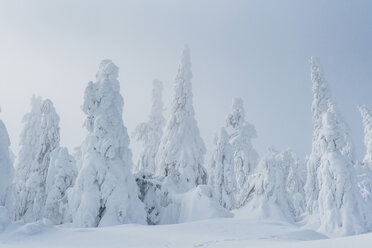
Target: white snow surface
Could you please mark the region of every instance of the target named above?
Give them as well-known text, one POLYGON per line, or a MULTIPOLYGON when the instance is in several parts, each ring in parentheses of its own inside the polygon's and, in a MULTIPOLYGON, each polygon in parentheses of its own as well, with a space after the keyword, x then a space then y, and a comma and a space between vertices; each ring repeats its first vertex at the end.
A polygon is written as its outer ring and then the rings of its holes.
POLYGON ((267 219, 249 219, 241 212, 235 211, 236 218, 218 218, 172 225, 159 225, 155 226, 147 225, 128 224, 108 227, 92 228, 76 228, 65 226, 53 226, 46 220, 25 224, 21 222, 11 223, 4 208, 0 206, 0 247, 13 248, 34 247, 43 248, 58 247, 85 248, 107 247, 111 248, 132 247, 140 248, 150 247, 154 248, 175 247, 179 248, 188 247, 216 248, 223 247, 231 247, 280 248, 305 248, 309 247, 326 248, 332 247, 343 248, 355 247, 362 248, 370 248, 372 241, 372 233, 360 235, 329 239, 322 234, 284 222, 267 219))

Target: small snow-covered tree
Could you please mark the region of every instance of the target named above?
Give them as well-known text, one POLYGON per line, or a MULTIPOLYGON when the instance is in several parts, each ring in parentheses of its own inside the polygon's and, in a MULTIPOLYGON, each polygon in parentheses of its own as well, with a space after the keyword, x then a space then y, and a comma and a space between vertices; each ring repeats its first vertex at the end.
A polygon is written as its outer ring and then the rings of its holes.
MULTIPOLYGON (((13 164, 12 155, 11 151, 9 147, 10 145, 10 141, 8 133, 6 128, 2 120, 0 120, 0 179, 1 177, 0 184, 0 206, 5 206, 9 209, 11 205, 12 197, 12 183, 14 172, 13 164)), ((0 110, 1 113, 1 107, 0 110)))
POLYGON ((86 88, 84 102, 82 109, 87 116, 85 123, 88 133, 87 137, 81 147, 81 163, 79 173, 74 186, 69 195, 69 207, 71 218, 76 226, 91 227, 113 225, 127 223, 146 223, 146 214, 143 205, 138 197, 138 189, 131 173, 132 161, 127 130, 123 123, 122 115, 123 109, 123 99, 120 93, 120 85, 118 79, 118 67, 109 60, 102 60, 96 78, 96 83, 90 82, 86 88))
POLYGON ((200 184, 206 184, 207 176, 205 168, 203 166, 206 149, 203 141, 200 135, 195 116, 193 105, 193 98, 191 81, 192 75, 191 69, 190 54, 188 46, 185 46, 182 54, 177 76, 174 85, 174 93, 171 110, 170 117, 166 126, 156 158, 158 170, 157 174, 165 178, 166 181, 173 185, 174 190, 184 192, 200 184))
POLYGON ((214 191, 215 195, 215 198, 219 200, 220 204, 227 209, 232 210, 235 206, 236 183, 234 171, 233 152, 233 148, 229 141, 229 137, 225 129, 226 128, 221 128, 219 133, 217 133, 215 137, 214 142, 215 147, 213 152, 210 166, 209 183, 214 191))
POLYGON ((307 197, 307 209, 312 216, 317 218, 320 225, 320 230, 326 233, 344 235, 358 233, 365 231, 365 217, 361 197, 357 188, 355 168, 353 164, 353 155, 352 146, 346 126, 340 117, 330 96, 327 83, 324 79, 323 73, 320 65, 316 58, 311 58, 311 77, 313 84, 313 89, 314 97, 312 107, 314 128, 313 133, 312 150, 307 163, 307 168, 308 174, 305 189, 307 197))
POLYGON ((75 161, 73 157, 69 154, 67 148, 61 147, 56 149, 51 153, 50 158, 50 164, 47 175, 46 182, 46 193, 47 195, 43 213, 43 216, 49 219, 55 224, 61 224, 65 222, 70 222, 71 220, 66 219, 68 205, 67 198, 68 193, 75 181, 77 175, 77 171, 75 161))
POLYGON ((253 125, 252 125, 245 120, 244 104, 242 98, 233 98, 232 112, 227 116, 226 122, 228 129, 229 127, 230 142, 233 146, 234 150, 233 161, 234 159, 234 170, 236 183, 237 187, 236 202, 236 206, 239 207, 243 205, 246 200, 248 193, 249 184, 248 180, 249 176, 253 174, 255 170, 258 163, 258 155, 253 147, 251 139, 256 138, 256 131, 253 125))
POLYGON ((283 152, 277 152, 274 148, 269 148, 269 154, 259 162, 256 172, 251 178, 250 189, 245 208, 248 208, 250 213, 257 217, 272 218, 276 218, 293 222, 304 212, 305 200, 303 190, 304 181, 303 174, 304 165, 300 163, 297 157, 293 151, 289 149, 283 152))
POLYGON ((163 107, 162 94, 163 86, 162 82, 158 80, 153 80, 152 101, 152 106, 150 116, 148 121, 144 123, 139 124, 134 131, 133 136, 137 141, 143 141, 143 148, 141 152, 136 166, 134 170, 136 172, 142 171, 146 171, 154 174, 156 171, 155 163, 155 159, 159 146, 162 136, 165 123, 165 119, 163 116, 163 107))

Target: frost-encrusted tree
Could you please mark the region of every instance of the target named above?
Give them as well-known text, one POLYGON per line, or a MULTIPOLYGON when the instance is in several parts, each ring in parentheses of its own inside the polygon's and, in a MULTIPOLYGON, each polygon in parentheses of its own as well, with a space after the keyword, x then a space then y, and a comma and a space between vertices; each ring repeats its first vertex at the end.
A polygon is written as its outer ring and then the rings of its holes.
MULTIPOLYGON (((12 183, 14 172, 12 157, 11 151, 9 147, 10 145, 10 141, 8 133, 6 128, 2 120, 0 120, 0 206, 5 206, 8 208, 10 207, 12 199, 12 183)), ((1 107, 0 110, 1 113, 1 107)))
POLYGON ((245 120, 244 104, 242 98, 234 98, 233 100, 232 109, 231 113, 227 116, 226 123, 227 127, 229 128, 230 142, 233 146, 234 150, 233 161, 234 159, 234 170, 236 183, 237 187, 236 202, 236 206, 239 207, 243 205, 246 200, 248 192, 249 184, 248 179, 250 175, 252 175, 258 163, 258 155, 253 147, 251 139, 256 138, 256 131, 253 125, 252 125, 245 120))
POLYGON ((307 164, 307 168, 308 174, 305 189, 307 197, 307 209, 311 215, 317 217, 320 224, 320 230, 328 233, 344 235, 358 233, 365 231, 364 215, 361 202, 361 197, 357 188, 355 172, 355 168, 353 164, 353 155, 352 146, 346 126, 336 110, 330 95, 327 83, 324 78, 321 66, 316 58, 311 58, 311 77, 313 84, 313 90, 314 96, 312 105, 313 121, 314 125, 312 143, 312 152, 309 157, 307 164))
POLYGON ((165 178, 166 181, 172 184, 174 189, 181 192, 184 192, 200 184, 206 184, 207 176, 205 168, 203 167, 204 157, 206 150, 204 143, 200 135, 195 117, 193 105, 193 98, 191 81, 192 75, 189 49, 186 45, 181 55, 181 60, 174 86, 174 93, 171 110, 170 117, 165 128, 163 137, 160 144, 156 160, 158 166, 158 170, 157 174, 165 178))
POLYGON ((67 148, 61 147, 56 149, 51 153, 50 158, 50 164, 47 175, 46 184, 46 191, 47 195, 43 213, 43 216, 49 219, 55 224, 61 224, 65 222, 69 222, 71 220, 66 219, 68 205, 67 198, 68 193, 75 181, 77 175, 77 171, 75 161, 73 157, 69 154, 67 148))
POLYGON ((234 171, 233 152, 233 148, 229 141, 229 137, 224 127, 218 132, 215 137, 214 142, 215 147, 213 152, 210 166, 209 183, 213 189, 215 194, 215 198, 219 200, 220 204, 227 209, 232 210, 235 206, 236 183, 234 171))
POLYGON ((303 173, 304 165, 300 163, 297 157, 293 151, 289 149, 283 152, 277 152, 274 148, 269 148, 269 154, 259 162, 256 172, 251 178, 251 185, 246 206, 253 215, 268 218, 276 218, 294 222, 304 211, 305 201, 303 189, 304 182, 303 173))
POLYGON ((363 161, 358 168, 359 168, 358 179, 358 183, 362 196, 366 200, 368 204, 372 204, 372 112, 368 107, 364 106, 357 106, 361 114, 364 128, 364 142, 366 149, 366 153, 364 157, 363 161))
POLYGON ((143 141, 143 148, 141 152, 136 166, 134 172, 145 171, 149 172, 153 174, 156 172, 155 159, 159 146, 163 134, 163 130, 165 123, 165 119, 163 116, 163 104, 162 97, 163 83, 158 80, 153 80, 152 101, 152 106, 150 116, 148 121, 144 123, 139 124, 134 131, 133 136, 137 141, 143 141))
POLYGON ((50 154, 55 148, 59 147, 60 136, 59 135, 59 118, 51 101, 47 99, 43 101, 39 98, 34 97, 32 101, 32 111, 24 117, 25 126, 21 136, 21 148, 18 162, 16 183, 17 199, 15 213, 16 220, 21 218, 27 221, 35 221, 42 218, 42 210, 45 204, 46 196, 45 184, 49 166, 50 158, 50 154))
POLYGON ((118 67, 109 60, 102 60, 96 78, 96 82, 90 82, 85 91, 84 103, 82 109, 87 116, 85 123, 88 133, 87 137, 81 147, 81 165, 77 179, 69 197, 70 214, 75 225, 82 227, 91 227, 113 225, 127 223, 146 223, 146 214, 143 205, 138 197, 138 190, 131 171, 132 163, 131 152, 129 148, 129 139, 126 128, 123 123, 122 115, 123 111, 123 99, 120 93, 120 87, 118 79, 118 67))

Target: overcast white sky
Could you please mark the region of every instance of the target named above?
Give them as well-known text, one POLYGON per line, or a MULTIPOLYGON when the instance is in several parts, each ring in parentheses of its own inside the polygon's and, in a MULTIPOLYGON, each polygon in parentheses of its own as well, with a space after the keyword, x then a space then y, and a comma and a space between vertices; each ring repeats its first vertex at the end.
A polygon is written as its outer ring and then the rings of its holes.
MULTIPOLYGON (((309 61, 311 55, 317 55, 322 63, 333 92, 333 96, 344 118, 349 125, 359 159, 364 154, 362 123, 356 106, 359 102, 372 107, 372 1, 321 1, 274 0, 270 1, 212 1, 208 0, 190 1, 128 1, 88 0, 84 1, 68 0, 61 1, 43 0, 0 0, 0 105, 2 109, 0 116, 7 126, 12 142, 12 149, 17 152, 22 123, 21 118, 29 109, 30 96, 35 94, 52 100, 61 118, 61 144, 71 148, 80 145, 86 134, 82 127, 84 116, 80 108, 86 83, 94 79, 100 60, 107 58, 112 59, 120 68, 121 91, 125 102, 123 119, 131 134, 137 123, 146 120, 150 110, 151 82, 154 77, 164 81, 165 106, 169 106, 180 53, 185 42, 190 45, 193 67, 194 106, 202 137, 210 151, 214 132, 225 123, 225 117, 230 110, 232 96, 238 96, 244 98, 247 120, 255 125, 258 135, 254 144, 261 155, 265 154, 267 147, 272 145, 281 150, 291 146, 303 157, 310 152, 312 129, 310 105, 312 100, 309 61)), ((135 154, 139 145, 132 141, 131 145, 135 154)))

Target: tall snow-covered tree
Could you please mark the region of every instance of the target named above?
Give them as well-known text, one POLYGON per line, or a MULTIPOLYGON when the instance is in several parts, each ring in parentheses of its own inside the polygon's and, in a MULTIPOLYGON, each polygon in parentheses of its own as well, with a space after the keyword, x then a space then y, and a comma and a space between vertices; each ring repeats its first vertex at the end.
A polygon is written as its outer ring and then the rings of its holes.
POLYGON ((274 148, 269 148, 269 154, 259 162, 255 174, 251 177, 250 190, 245 208, 247 208, 251 214, 257 217, 274 218, 293 222, 304 212, 305 201, 303 189, 304 182, 303 173, 303 169, 304 165, 300 163, 297 157, 293 151, 289 149, 283 152, 277 152, 274 148))
POLYGON ((17 186, 16 218, 19 219, 21 218, 28 222, 41 219, 43 216, 42 210, 44 207, 47 194, 45 186, 50 160, 50 154, 55 148, 59 147, 60 136, 59 135, 59 118, 51 101, 47 99, 41 102, 41 98, 33 98, 32 103, 32 111, 24 117, 25 125, 24 130, 21 136, 21 148, 19 157, 18 172, 16 182, 17 186))
POLYGON ((229 141, 229 137, 224 127, 218 132, 215 137, 214 142, 215 147, 212 156, 210 167, 209 179, 209 183, 214 191, 215 195, 215 198, 219 200, 220 204, 227 209, 232 210, 235 206, 236 183, 234 171, 233 152, 233 148, 229 141))
POLYGON ((308 174, 305 189, 307 197, 307 209, 312 216, 316 218, 320 225, 319 230, 328 233, 342 235, 358 233, 365 231, 365 217, 360 194, 357 188, 355 168, 353 164, 353 154, 352 147, 347 128, 345 124, 339 115, 331 98, 327 83, 324 78, 322 69, 316 58, 311 58, 311 79, 313 83, 313 90, 314 96, 312 105, 313 121, 314 125, 312 143, 312 152, 309 157, 307 164, 307 168, 308 174))
POLYGON ((372 170, 372 112, 368 107, 364 106, 358 106, 358 108, 361 114, 364 128, 364 142, 366 149, 366 153, 363 160, 363 163, 370 167, 372 170))
POLYGON ((236 202, 236 206, 239 207, 245 202, 248 194, 249 183, 248 180, 249 176, 253 174, 256 167, 258 163, 258 155, 253 147, 251 139, 256 138, 256 131, 253 125, 247 122, 245 118, 244 104, 242 98, 234 98, 233 100, 232 109, 231 113, 227 116, 226 122, 228 129, 229 127, 230 142, 233 146, 234 150, 233 161, 234 159, 234 170, 236 183, 237 187, 236 202))
POLYGON ((193 98, 191 81, 192 75, 191 69, 190 54, 188 46, 185 46, 181 56, 181 60, 174 86, 174 93, 171 110, 170 117, 165 128, 163 137, 161 141, 156 159, 158 167, 157 174, 165 178, 165 181, 172 185, 175 191, 184 192, 200 184, 206 184, 207 176, 205 168, 203 166, 206 149, 203 141, 200 135, 195 116, 193 105, 193 98))
MULTIPOLYGON (((10 148, 10 141, 8 133, 6 128, 2 120, 0 120, 0 206, 5 206, 10 209, 12 198, 12 183, 14 172, 12 154, 10 148)), ((0 110, 1 113, 1 107, 0 110)))
POLYGON ((159 146, 163 134, 163 130, 165 123, 165 119, 163 116, 163 104, 162 97, 163 83, 158 80, 153 80, 152 101, 152 106, 150 116, 148 121, 144 123, 139 124, 134 131, 133 136, 137 141, 143 141, 143 148, 139 156, 138 162, 134 170, 136 172, 142 171, 146 171, 153 174, 156 172, 155 159, 159 146))
POLYGON ((69 154, 67 148, 61 147, 56 149, 51 153, 50 158, 50 164, 47 175, 46 182, 46 194, 47 194, 43 213, 43 217, 47 218, 55 224, 61 224, 65 222, 70 222, 71 220, 67 219, 68 202, 67 196, 69 191, 72 187, 75 181, 77 175, 77 171, 75 161, 73 157, 69 154))
POLYGON ((102 60, 96 78, 96 82, 90 82, 86 88, 84 102, 82 109, 87 116, 85 123, 88 133, 87 137, 81 147, 81 163, 79 173, 74 186, 69 197, 70 214, 75 225, 82 227, 91 227, 113 225, 127 223, 146 223, 146 214, 143 205, 138 197, 138 189, 131 173, 132 161, 131 152, 129 148, 129 139, 126 128, 123 123, 122 115, 123 111, 123 99, 120 93, 120 85, 118 79, 118 67, 109 60, 102 60))

